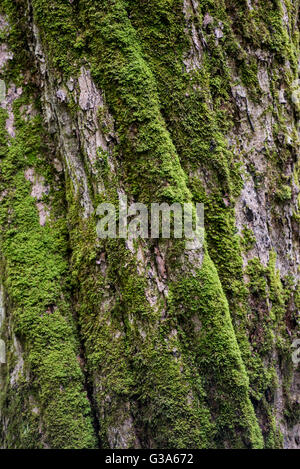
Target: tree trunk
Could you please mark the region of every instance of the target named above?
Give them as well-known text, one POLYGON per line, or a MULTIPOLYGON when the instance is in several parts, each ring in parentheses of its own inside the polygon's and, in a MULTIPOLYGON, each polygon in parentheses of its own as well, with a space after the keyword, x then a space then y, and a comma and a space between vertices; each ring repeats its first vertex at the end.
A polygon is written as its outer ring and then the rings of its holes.
POLYGON ((299 234, 300 205, 299 122, 299 0, 135 0, 0 0, 0 38, 0 447, 10 448, 300 448, 300 396, 299 349, 300 263, 299 234), (202 248, 188 249, 183 239, 101 239, 97 233, 97 207, 102 201, 119 205, 119 197, 126 195, 129 203, 203 203, 205 208, 205 240, 202 248))

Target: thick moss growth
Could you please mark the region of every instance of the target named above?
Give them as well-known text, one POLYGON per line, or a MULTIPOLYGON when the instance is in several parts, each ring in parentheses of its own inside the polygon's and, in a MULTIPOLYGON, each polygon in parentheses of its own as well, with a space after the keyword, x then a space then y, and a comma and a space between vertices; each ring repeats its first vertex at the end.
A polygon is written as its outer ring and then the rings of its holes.
POLYGON ((232 325, 227 301, 218 278, 216 269, 208 255, 206 253, 201 270, 195 276, 180 280, 173 285, 172 293, 175 310, 180 304, 180 318, 184 333, 186 350, 189 354, 193 351, 195 362, 200 373, 204 378, 205 385, 217 430, 216 440, 218 445, 223 446, 228 441, 234 447, 252 446, 258 448, 263 446, 262 438, 249 396, 249 381, 232 325), (199 321, 198 332, 193 331, 193 320, 195 325, 199 321), (190 321, 183 322, 187 315, 190 321))
MULTIPOLYGON (((1 274, 6 294, 9 299, 9 320, 15 334, 24 347, 24 366, 14 384, 8 378, 14 367, 14 350, 11 343, 8 361, 7 380, 1 395, 2 419, 8 419, 8 430, 0 437, 4 447, 41 447, 45 445, 55 448, 87 448, 96 446, 89 402, 84 387, 84 378, 78 362, 79 346, 70 304, 68 285, 67 239, 66 225, 61 212, 63 194, 54 182, 54 177, 46 144, 47 137, 41 125, 40 115, 26 121, 22 117, 22 110, 32 103, 32 97, 24 91, 23 96, 14 102, 14 124, 16 128, 16 138, 10 138, 3 130, 7 116, 2 109, 2 147, 0 189, 4 196, 0 207, 2 261, 1 274), (33 170, 36 178, 40 175, 50 191, 43 199, 43 204, 52 206, 49 219, 43 227, 40 223, 37 204, 32 192, 32 185, 24 175, 29 168, 33 170), (24 419, 16 432, 16 419, 22 418, 24 414, 24 419), (37 412, 33 411, 30 403, 32 399, 36 402, 37 412)), ((12 341, 12 332, 6 338, 12 341)))

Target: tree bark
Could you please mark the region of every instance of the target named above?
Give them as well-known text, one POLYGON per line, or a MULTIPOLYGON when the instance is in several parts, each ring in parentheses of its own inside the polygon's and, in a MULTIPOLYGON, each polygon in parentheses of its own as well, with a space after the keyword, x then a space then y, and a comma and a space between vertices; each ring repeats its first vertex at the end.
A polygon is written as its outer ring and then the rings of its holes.
POLYGON ((168 0, 1 0, 0 14, 0 447, 10 448, 300 448, 300 378, 297 351, 299 337, 300 273, 299 224, 300 217, 299 108, 299 0, 168 0), (103 202, 119 204, 119 197, 127 195, 128 203, 203 203, 205 208, 205 240, 203 247, 189 251, 182 239, 100 239, 97 235, 97 206, 103 202))

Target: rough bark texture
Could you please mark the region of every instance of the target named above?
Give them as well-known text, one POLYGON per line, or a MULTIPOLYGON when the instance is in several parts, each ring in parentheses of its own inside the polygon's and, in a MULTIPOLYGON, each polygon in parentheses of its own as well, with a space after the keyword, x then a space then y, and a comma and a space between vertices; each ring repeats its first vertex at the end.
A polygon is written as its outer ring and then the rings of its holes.
POLYGON ((300 210, 299 119, 299 0, 0 0, 0 281, 0 359, 0 446, 4 448, 300 448, 300 372, 291 359, 293 342, 299 334, 300 268, 299 230, 300 210), (96 208, 101 201, 117 201, 121 193, 138 202, 204 202, 206 239, 203 249, 189 252, 180 240, 98 240, 96 233, 96 208))

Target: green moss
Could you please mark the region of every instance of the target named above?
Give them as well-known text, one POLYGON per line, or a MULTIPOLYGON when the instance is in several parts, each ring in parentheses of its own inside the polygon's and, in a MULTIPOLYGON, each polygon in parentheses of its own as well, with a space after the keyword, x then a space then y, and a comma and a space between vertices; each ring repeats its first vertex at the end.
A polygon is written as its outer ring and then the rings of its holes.
POLYGON ((5 71, 8 80, 12 80, 17 85, 21 86, 23 83, 23 79, 22 72, 26 69, 31 68, 33 74, 35 71, 35 67, 31 59, 27 41, 27 22, 25 17, 27 5, 25 1, 11 2, 8 0, 4 0, 0 6, 1 13, 5 14, 7 19, 9 20, 9 27, 4 29, 2 35, 1 42, 5 42, 13 53, 12 60, 9 61, 5 71))
POLYGON ((1 393, 0 398, 1 407, 4 411, 4 415, 7 417, 6 409, 9 409, 9 424, 4 431, 1 425, 0 437, 3 448, 28 449, 43 449, 42 435, 39 431, 40 415, 33 413, 28 403, 32 398, 32 390, 25 379, 19 378, 17 388, 6 388, 5 393, 1 393))
POLYGON ((61 68, 67 74, 73 73, 78 69, 75 60, 79 55, 78 53, 82 48, 84 44, 84 37, 79 35, 76 23, 74 13, 76 14, 76 7, 69 2, 60 0, 56 0, 49 2, 45 0, 33 0, 32 5, 34 18, 41 34, 41 38, 46 46, 47 55, 51 61, 52 65, 61 68))
POLYGON ((253 59, 249 61, 250 63, 246 60, 241 63, 240 67, 241 79, 243 83, 249 92, 253 94, 254 99, 260 90, 258 78, 258 69, 257 60, 253 59))
MULTIPOLYGON (((18 440, 13 438, 11 429, 3 439, 4 445, 22 447, 40 447, 42 442, 54 448, 88 448, 96 445, 92 423, 90 407, 84 387, 84 378, 77 359, 79 345, 69 302, 66 225, 61 212, 63 195, 60 194, 60 209, 55 202, 57 196, 52 193, 42 202, 48 205, 53 200, 57 211, 52 211, 50 219, 44 227, 40 225, 36 201, 31 195, 32 184, 25 178, 25 169, 34 168, 35 173, 42 175, 47 182, 54 181, 54 174, 49 171, 51 164, 47 155, 47 136, 41 126, 41 119, 39 115, 27 122, 22 119, 20 111, 21 106, 31 103, 32 99, 24 89, 22 98, 14 103, 16 138, 10 139, 2 129, 2 148, 0 190, 7 192, 0 209, 1 233, 1 249, 4 260, 1 270, 5 291, 10 300, 9 310, 15 333, 24 346, 24 357, 27 371, 30 375, 30 393, 34 393, 41 413, 42 427, 38 432, 39 422, 35 418, 35 429, 25 430, 20 429, 18 440), (33 436, 28 439, 31 433, 38 436, 35 441, 33 436)), ((3 413, 14 426, 15 405, 20 402, 19 414, 29 405, 25 395, 21 397, 17 390, 17 401, 4 402, 3 413)), ((4 395, 16 393, 7 382, 4 395)), ((32 418, 27 422, 30 427, 32 418)))
POLYGON ((245 225, 243 228, 242 232, 241 243, 242 249, 246 252, 247 252, 253 248, 256 242, 256 239, 254 235, 252 230, 250 229, 245 225))
POLYGON ((218 446, 223 446, 227 440, 234 447, 247 446, 262 447, 262 439, 253 409, 248 396, 249 388, 249 382, 232 325, 227 301, 221 287, 215 267, 206 253, 201 270, 196 275, 176 282, 172 288, 173 301, 175 310, 180 304, 180 315, 184 315, 185 322, 181 321, 182 326, 189 340, 186 344, 187 350, 195 354, 195 362, 204 381, 211 408, 214 409, 213 416, 217 429, 216 441, 218 446), (191 326, 187 329, 187 325, 196 320, 200 323, 200 331, 196 334, 191 326))
POLYGON ((251 11, 245 1, 237 3, 230 0, 226 0, 226 5, 231 15, 235 20, 233 26, 234 30, 245 44, 261 48, 274 53, 279 64, 289 59, 295 70, 297 68, 297 42, 290 41, 289 33, 296 31, 293 19, 296 16, 297 6, 289 4, 288 12, 289 24, 289 31, 283 22, 283 10, 280 0, 269 0, 253 5, 251 11))
POLYGON ((275 195, 278 201, 283 202, 287 202, 285 201, 291 200, 292 196, 292 190, 290 186, 284 185, 282 187, 278 189, 275 195))
MULTIPOLYGON (((100 418, 102 444, 109 447, 108 432, 133 415, 136 434, 143 435, 141 444, 146 447, 153 442, 159 447, 262 447, 262 441, 249 395, 265 421, 264 437, 268 447, 280 446, 280 436, 275 428, 271 402, 265 399, 265 394, 273 394, 276 386, 272 361, 267 366, 265 358, 279 341, 282 355, 286 348, 283 319, 293 287, 283 288, 272 255, 266 268, 256 259, 250 261, 246 270, 250 282, 245 285, 241 249, 249 250, 255 241, 246 227, 241 241, 235 226, 234 203, 243 186, 239 161, 225 137, 232 130, 235 110, 231 99, 232 66, 255 100, 259 97, 256 59, 247 51, 261 48, 274 53, 273 92, 279 85, 277 69, 288 59, 295 70, 297 53, 297 38, 290 23, 294 44, 288 37, 283 24, 280 2, 270 0, 249 10, 246 1, 202 1, 196 14, 191 11, 189 21, 184 18, 181 1, 156 0, 129 2, 120 0, 76 2, 33 0, 33 11, 52 72, 61 72, 66 80, 70 73, 77 75, 81 63, 91 63, 93 79, 104 93, 115 121, 117 140, 113 153, 98 151, 97 168, 107 194, 94 194, 98 176, 89 178, 90 191, 95 207, 101 199, 117 201, 117 188, 121 186, 138 201, 205 202, 207 250, 203 267, 193 278, 183 275, 178 253, 182 253, 182 245, 169 245, 167 268, 177 280, 172 281, 169 298, 160 297, 156 309, 150 306, 146 295, 147 283, 142 275, 137 274, 138 261, 120 241, 101 242, 96 239, 94 216, 88 221, 81 220, 81 208, 68 180, 68 225, 72 250, 70 284, 76 293, 74 300, 79 319, 91 384, 98 383, 93 395, 100 418), (192 48, 185 30, 192 28, 192 22, 202 35, 201 67, 182 68, 187 61, 192 48), (117 158, 117 175, 109 173, 108 158, 117 158), (220 21, 224 37, 217 44, 214 30, 220 21), (212 24, 203 29, 202 19, 207 12, 213 17, 212 24), (195 319, 205 326, 195 331, 191 323, 195 319)), ((24 242, 26 266, 38 255, 39 265, 37 279, 43 278, 41 294, 36 296, 41 305, 60 297, 61 290, 55 283, 67 273, 64 221, 54 223, 56 228, 52 236, 45 227, 41 244, 36 233, 37 213, 29 194, 30 184, 26 183, 16 203, 16 212, 23 221, 23 215, 33 230, 20 234, 18 227, 10 227, 7 244, 21 256, 18 242, 24 242), (49 263, 53 277, 44 266, 44 258, 49 263), (59 245, 65 248, 54 256, 54 248, 59 245), (30 206, 25 217, 23 206, 30 206)), ((16 169, 31 165, 46 173, 36 157, 41 145, 34 146, 36 134, 22 154, 27 127, 18 147, 13 145, 10 152, 17 157, 5 162, 5 170, 20 187, 24 176, 14 176, 16 169)), ((64 380, 64 359, 56 374, 51 364, 59 352, 50 348, 50 359, 43 364, 48 381, 57 386, 59 376, 64 380)), ((35 303, 26 317, 18 310, 20 332, 29 336, 39 310, 35 303)), ((59 422, 54 426, 53 415, 62 411, 49 405, 48 425, 60 446, 68 445, 59 422)), ((277 177, 290 155, 286 148, 272 159, 275 191, 279 186, 277 177)), ((61 398, 62 408, 70 407, 72 416, 79 397, 73 385, 61 398)), ((67 326, 61 322, 61 309, 50 336, 60 330, 59 341, 67 334, 67 326)), ((106 109, 99 108, 99 122, 104 135, 112 130, 107 128, 106 109)), ((14 9, 5 0, 5 7, 12 15, 24 17, 24 11, 14 9)), ((46 327, 43 319, 33 333, 38 336, 46 327)), ((24 292, 14 287, 14 294, 20 302, 24 292)), ((76 367, 70 367, 70 375, 77 384, 76 367)), ((39 374, 38 353, 31 356, 39 374)), ((49 398, 45 380, 43 384, 43 400, 49 398)), ((152 243, 145 248, 154 262, 152 243)), ((59 307, 68 312, 68 298, 59 307)), ((12 31, 12 42, 22 39, 12 31)), ((67 357, 72 355, 69 346, 63 351, 67 357)), ((66 425, 73 429, 73 421, 66 418, 66 425)), ((294 13, 291 5, 288 10, 289 21, 294 13)), ((256 177, 255 188, 261 183, 260 175, 256 177)), ((282 180, 282 188, 287 187, 288 181, 282 180)))
POLYGON ((266 298, 267 292, 267 282, 265 277, 266 273, 266 269, 262 265, 258 258, 254 258, 249 261, 247 268, 247 273, 250 277, 249 287, 252 294, 259 298, 266 298))
MULTIPOLYGON (((72 259, 72 270, 79 294, 78 303, 78 312, 82 335, 85 345, 89 375, 94 382, 101 382, 101 388, 96 391, 94 397, 101 419, 101 439, 103 447, 109 447, 109 437, 112 427, 119 428, 123 421, 128 421, 129 415, 134 417, 134 430, 139 434, 141 447, 149 447, 150 441, 158 448, 180 448, 191 447, 208 448, 212 444, 214 429, 206 403, 201 379, 191 373, 178 337, 174 333, 174 319, 161 319, 165 306, 162 298, 155 308, 151 306, 145 294, 147 284, 144 277, 137 274, 137 260, 125 246, 124 241, 114 240, 100 241, 96 239, 95 220, 87 222, 80 220, 80 210, 70 190, 69 199, 73 213, 79 217, 77 222, 72 218, 71 244, 74 248, 72 259), (105 267, 105 276, 100 270, 105 267), (178 358, 174 358, 174 349, 178 358)), ((126 437, 128 447, 135 446, 128 431, 126 437)))

